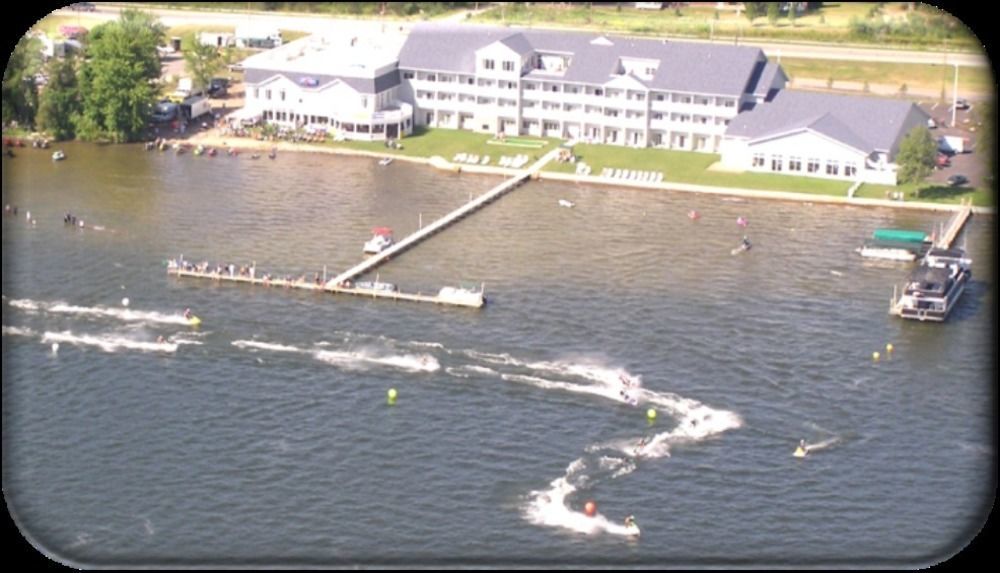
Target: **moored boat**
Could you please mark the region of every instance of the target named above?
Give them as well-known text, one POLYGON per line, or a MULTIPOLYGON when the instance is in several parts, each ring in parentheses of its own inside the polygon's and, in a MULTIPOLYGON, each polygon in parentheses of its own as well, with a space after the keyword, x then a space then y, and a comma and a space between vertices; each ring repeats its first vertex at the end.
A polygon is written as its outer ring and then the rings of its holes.
POLYGON ((363 245, 363 252, 367 254, 378 254, 395 243, 392 237, 392 230, 385 227, 373 228, 373 237, 363 245))
POLYGON ((931 248, 926 254, 919 265, 911 274, 898 299, 894 300, 889 312, 904 318, 917 320, 942 322, 946 319, 957 303, 971 277, 971 260, 965 257, 965 252, 960 249, 931 248))

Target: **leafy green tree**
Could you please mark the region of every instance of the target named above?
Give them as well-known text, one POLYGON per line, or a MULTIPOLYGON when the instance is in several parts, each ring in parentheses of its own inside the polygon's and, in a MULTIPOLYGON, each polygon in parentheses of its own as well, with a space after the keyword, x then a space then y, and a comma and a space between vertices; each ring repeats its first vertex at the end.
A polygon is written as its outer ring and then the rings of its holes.
POLYGON ((751 23, 758 17, 763 16, 766 12, 765 3, 761 2, 745 2, 746 16, 749 19, 751 23))
POLYGON ((48 82, 41 94, 37 122, 40 129, 48 132, 58 140, 72 139, 75 135, 75 124, 81 111, 81 104, 75 58, 68 55, 62 59, 52 59, 47 68, 48 82))
POLYGON ((771 25, 775 24, 780 16, 780 10, 781 2, 767 2, 767 14, 768 20, 771 25))
POLYGON ((20 125, 33 126, 38 105, 38 91, 35 82, 35 75, 40 71, 42 64, 41 43, 37 38, 24 36, 18 41, 7 63, 2 80, 2 120, 5 125, 12 121, 17 121, 20 125))
POLYGON ((76 123, 77 135, 85 139, 106 139, 117 142, 135 140, 141 135, 147 123, 157 93, 153 84, 160 76, 160 66, 156 48, 166 35, 164 29, 153 16, 132 10, 124 10, 119 20, 99 25, 91 31, 85 61, 80 71, 79 80, 82 97, 82 111, 76 123))
POLYGON ((921 125, 911 130, 904 138, 900 145, 900 150, 896 158, 898 169, 897 175, 900 183, 916 183, 922 181, 933 171, 937 152, 937 146, 927 127, 921 125))
POLYGON ((222 69, 223 61, 216 47, 204 44, 193 37, 190 46, 184 53, 185 67, 188 74, 193 78, 194 88, 207 88, 212 77, 222 69))

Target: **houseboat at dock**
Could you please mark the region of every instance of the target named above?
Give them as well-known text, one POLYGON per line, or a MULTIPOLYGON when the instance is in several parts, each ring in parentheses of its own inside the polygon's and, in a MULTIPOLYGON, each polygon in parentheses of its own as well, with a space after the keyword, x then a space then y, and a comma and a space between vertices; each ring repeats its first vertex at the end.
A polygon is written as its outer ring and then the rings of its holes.
POLYGON ((957 303, 971 277, 971 260, 965 257, 965 251, 961 249, 930 248, 921 260, 920 264, 911 274, 898 298, 894 289, 893 302, 890 308, 890 313, 904 318, 925 321, 943 322, 957 303))

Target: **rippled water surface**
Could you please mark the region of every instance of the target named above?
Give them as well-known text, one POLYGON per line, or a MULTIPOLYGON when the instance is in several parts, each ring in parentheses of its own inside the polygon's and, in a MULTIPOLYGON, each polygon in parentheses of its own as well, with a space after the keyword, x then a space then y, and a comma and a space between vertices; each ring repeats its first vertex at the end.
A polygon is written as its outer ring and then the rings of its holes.
POLYGON ((3 480, 8 506, 37 545, 62 559, 88 564, 609 563, 765 565, 932 563, 952 555, 979 530, 995 496, 994 389, 994 217, 974 217, 963 238, 974 261, 974 280, 946 324, 919 324, 886 315, 893 285, 905 280, 908 266, 863 262, 852 250, 877 227, 931 229, 947 215, 532 182, 379 269, 379 277, 412 292, 434 292, 443 285, 485 284, 490 303, 481 311, 170 278, 164 271, 168 257, 250 264, 281 274, 334 273, 357 261, 372 226, 390 226, 399 238, 495 184, 496 178, 442 173, 401 162, 380 168, 374 160, 288 153, 274 161, 148 153, 136 147, 68 145, 63 163, 31 148, 3 160, 3 202, 19 205, 19 216, 3 218, 3 480), (755 244, 747 254, 729 254, 745 232, 755 244), (790 455, 801 438, 814 446, 804 460, 790 455), (86 221, 82 231, 62 225, 67 211, 86 221), (189 306, 204 322, 192 329, 180 315, 189 306), (400 393, 395 406, 385 404, 389 387, 400 393), (622 524, 632 514, 642 536, 622 524), (598 515, 585 516, 584 504, 593 500, 598 515))

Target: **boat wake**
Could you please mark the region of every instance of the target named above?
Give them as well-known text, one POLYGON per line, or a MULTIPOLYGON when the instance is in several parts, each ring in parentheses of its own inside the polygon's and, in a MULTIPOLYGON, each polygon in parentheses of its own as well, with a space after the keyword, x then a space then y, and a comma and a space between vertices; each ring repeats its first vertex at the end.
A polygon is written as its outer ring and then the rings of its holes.
POLYGON ((595 459, 589 458, 579 458, 568 465, 565 475, 552 481, 547 489, 529 492, 523 513, 526 520, 539 526, 557 527, 584 534, 604 533, 622 536, 635 536, 638 530, 610 520, 598 511, 592 517, 573 507, 584 504, 571 499, 574 494, 583 489, 592 487, 600 480, 598 476, 607 475, 610 480, 635 470, 635 464, 629 460, 603 457, 595 459))
POLYGON ((35 332, 31 329, 27 327, 19 327, 3 325, 2 328, 2 334, 5 336, 22 336, 31 337, 35 336, 35 332))
POLYGON ((76 345, 96 346, 107 352, 114 352, 123 349, 146 351, 166 352, 175 353, 179 345, 171 342, 149 342, 113 336, 75 335, 70 331, 61 332, 45 332, 40 342, 64 342, 76 345))
POLYGON ((440 369, 440 362, 431 354, 397 354, 374 348, 327 350, 332 344, 328 342, 321 342, 313 345, 322 349, 305 349, 294 346, 251 340, 237 340, 230 343, 235 347, 255 351, 262 351, 309 354, 318 360, 345 370, 365 370, 374 366, 388 367, 410 372, 434 372, 440 369))
POLYGON ((440 369, 440 363, 432 356, 427 354, 379 355, 373 351, 366 349, 358 351, 333 351, 323 350, 314 352, 314 357, 319 360, 349 370, 365 369, 372 365, 386 366, 412 372, 433 372, 440 369))
POLYGON ((90 316, 100 316, 113 318, 124 321, 135 322, 139 321, 144 322, 165 324, 188 325, 189 321, 181 313, 169 314, 153 311, 141 311, 124 308, 116 308, 100 306, 89 307, 74 305, 62 302, 49 302, 35 301, 28 299, 18 299, 9 301, 10 306, 28 311, 42 311, 50 313, 90 316))

